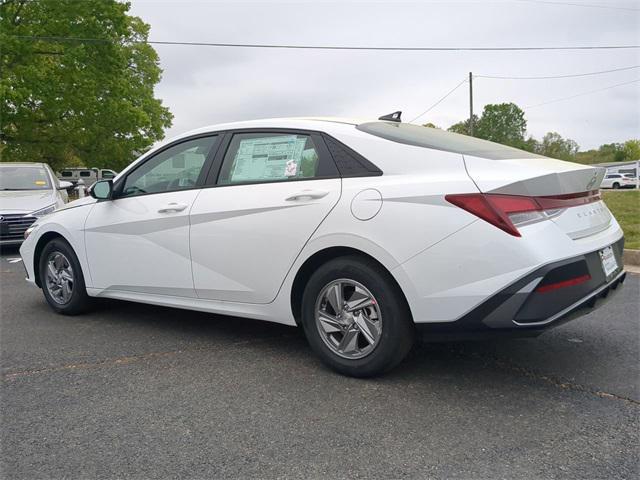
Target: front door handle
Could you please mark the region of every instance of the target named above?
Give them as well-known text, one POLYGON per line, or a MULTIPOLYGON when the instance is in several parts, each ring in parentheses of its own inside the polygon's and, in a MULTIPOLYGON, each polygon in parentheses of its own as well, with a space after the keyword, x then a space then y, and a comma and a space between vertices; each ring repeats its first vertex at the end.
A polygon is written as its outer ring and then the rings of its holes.
POLYGON ((186 209, 188 205, 187 204, 177 203, 169 203, 163 207, 158 210, 158 213, 165 213, 178 212, 182 211, 186 209))
POLYGON ((290 196, 285 199, 287 201, 306 200, 323 198, 329 194, 329 191, 317 190, 303 190, 290 196))

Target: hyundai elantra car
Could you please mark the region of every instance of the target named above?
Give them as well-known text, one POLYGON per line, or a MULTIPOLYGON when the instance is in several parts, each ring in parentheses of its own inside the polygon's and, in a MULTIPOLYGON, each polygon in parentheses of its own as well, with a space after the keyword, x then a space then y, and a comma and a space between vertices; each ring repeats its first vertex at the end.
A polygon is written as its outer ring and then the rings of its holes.
POLYGON ((205 127, 173 139, 143 155, 112 180, 96 182, 91 194, 39 220, 28 230, 21 251, 29 281, 42 289, 45 299, 56 312, 73 315, 87 310, 93 297, 119 299, 302 326, 312 348, 327 365, 344 374, 369 377, 394 367, 404 358, 418 335, 432 340, 493 335, 534 335, 600 305, 626 278, 622 265, 623 233, 597 192, 605 170, 561 161, 466 136, 400 122, 397 114, 370 121, 314 118, 262 120, 205 127))
POLYGON ((0 163, 0 245, 18 245, 22 243, 25 230, 33 224, 38 218, 50 213, 68 201, 67 189, 72 187, 72 183, 58 180, 48 165, 44 163, 12 162, 0 163))

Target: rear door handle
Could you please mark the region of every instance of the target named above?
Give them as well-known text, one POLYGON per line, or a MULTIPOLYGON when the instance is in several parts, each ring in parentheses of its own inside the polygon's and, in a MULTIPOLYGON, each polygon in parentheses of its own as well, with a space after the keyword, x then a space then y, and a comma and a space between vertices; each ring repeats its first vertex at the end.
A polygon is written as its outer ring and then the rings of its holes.
POLYGON ((178 212, 182 211, 186 209, 188 205, 187 204, 177 203, 169 203, 163 207, 158 210, 158 213, 167 213, 178 212))
POLYGON ((285 199, 287 201, 307 200, 314 199, 319 199, 324 197, 328 195, 330 191, 316 190, 303 190, 290 196, 285 199))

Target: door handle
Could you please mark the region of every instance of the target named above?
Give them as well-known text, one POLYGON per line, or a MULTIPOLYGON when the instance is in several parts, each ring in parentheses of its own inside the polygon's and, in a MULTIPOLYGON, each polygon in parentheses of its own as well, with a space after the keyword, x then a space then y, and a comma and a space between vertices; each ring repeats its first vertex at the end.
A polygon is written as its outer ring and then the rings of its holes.
POLYGON ((329 194, 329 191, 317 190, 303 190, 290 196, 285 199, 287 201, 306 200, 323 198, 329 194))
POLYGON ((158 210, 158 213, 165 213, 178 212, 182 211, 186 209, 188 205, 187 204, 177 203, 169 203, 163 207, 158 210))

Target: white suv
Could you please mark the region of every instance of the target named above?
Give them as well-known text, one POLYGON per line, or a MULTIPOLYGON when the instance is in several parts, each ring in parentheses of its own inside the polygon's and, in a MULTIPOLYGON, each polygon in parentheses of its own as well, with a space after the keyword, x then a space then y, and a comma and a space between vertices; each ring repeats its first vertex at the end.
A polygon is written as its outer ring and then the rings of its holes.
POLYGON ((607 174, 604 178, 599 188, 607 189, 636 188, 637 184, 636 179, 631 175, 621 174, 612 174, 607 174))

